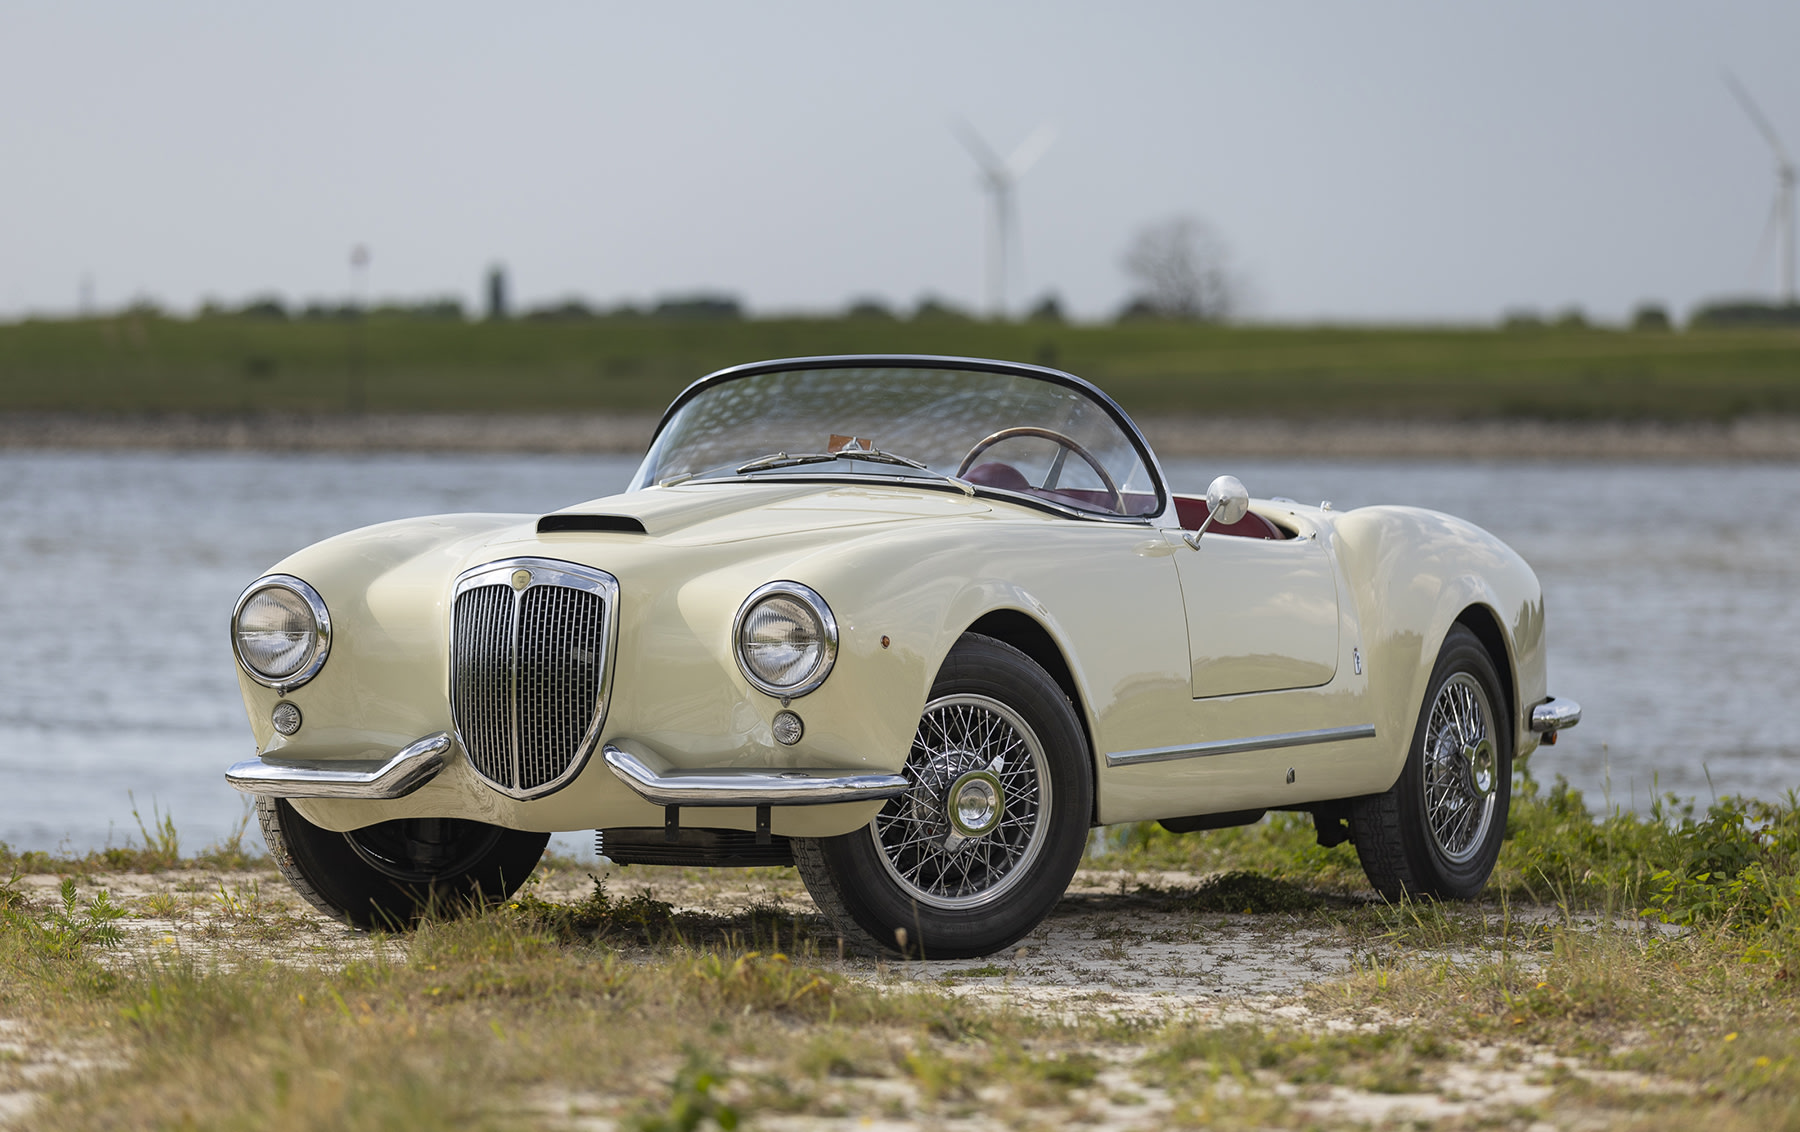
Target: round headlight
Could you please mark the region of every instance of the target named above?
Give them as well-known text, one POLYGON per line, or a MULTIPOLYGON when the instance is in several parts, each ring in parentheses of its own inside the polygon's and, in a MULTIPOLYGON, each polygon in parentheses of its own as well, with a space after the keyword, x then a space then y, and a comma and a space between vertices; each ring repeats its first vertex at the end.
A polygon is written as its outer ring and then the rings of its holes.
POLYGON ((754 591, 739 610, 734 633, 736 655, 741 670, 753 686, 770 695, 787 698, 803 695, 822 685, 834 662, 838 641, 837 624, 823 598, 808 587, 792 582, 773 582, 754 591))
POLYGON ((255 680, 285 693, 311 679, 324 664, 330 641, 329 613, 317 592, 298 578, 275 574, 255 582, 239 600, 232 622, 233 645, 242 668, 255 680))

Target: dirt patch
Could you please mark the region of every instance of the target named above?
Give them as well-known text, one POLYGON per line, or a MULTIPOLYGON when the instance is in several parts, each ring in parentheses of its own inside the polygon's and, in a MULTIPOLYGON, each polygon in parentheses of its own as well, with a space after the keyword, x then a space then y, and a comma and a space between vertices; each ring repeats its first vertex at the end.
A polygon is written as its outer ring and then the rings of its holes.
MULTIPOLYGON (((130 914, 116 923, 125 937, 119 946, 99 952, 110 964, 119 965, 171 954, 208 962, 228 952, 235 957, 248 953, 276 963, 329 967, 385 953, 403 955, 404 942, 357 932, 317 912, 296 894, 278 872, 262 871, 175 870, 157 873, 111 873, 76 878, 76 898, 84 901, 101 891, 130 914)), ((19 886, 33 903, 44 907, 59 899, 63 876, 34 875, 20 878, 19 886)))

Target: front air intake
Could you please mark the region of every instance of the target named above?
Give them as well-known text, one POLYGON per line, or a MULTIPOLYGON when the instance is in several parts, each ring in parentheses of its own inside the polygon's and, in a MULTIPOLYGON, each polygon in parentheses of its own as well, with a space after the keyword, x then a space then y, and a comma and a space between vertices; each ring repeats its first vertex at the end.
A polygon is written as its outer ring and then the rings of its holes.
POLYGON ((484 565, 462 575, 453 595, 451 696, 458 736, 475 770, 506 795, 524 798, 546 794, 573 778, 593 750, 605 715, 609 687, 618 589, 616 579, 602 571, 547 559, 518 559, 484 565))

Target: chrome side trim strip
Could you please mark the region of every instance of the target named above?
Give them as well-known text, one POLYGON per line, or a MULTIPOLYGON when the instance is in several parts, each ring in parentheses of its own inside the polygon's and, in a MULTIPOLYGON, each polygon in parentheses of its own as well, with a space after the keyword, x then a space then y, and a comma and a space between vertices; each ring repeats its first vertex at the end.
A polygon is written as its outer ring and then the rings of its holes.
POLYGON ((448 732, 439 732, 419 739, 383 762, 371 760, 319 761, 280 763, 255 759, 235 764, 226 771, 226 782, 237 790, 250 794, 294 798, 341 798, 389 800, 407 796, 434 778, 446 765, 451 738, 448 732))
POLYGON ((744 769, 730 768, 658 772, 641 758, 610 743, 603 747, 604 760, 616 776, 645 800, 661 806, 725 806, 808 805, 878 801, 900 796, 910 790, 910 783, 903 775, 811 770, 744 769))
POLYGON ((1582 709, 1576 701, 1552 697, 1532 708, 1530 726, 1534 733, 1554 732, 1578 725, 1582 716, 1582 709))
POLYGON ((1174 747, 1136 750, 1107 754, 1106 760, 1108 767, 1145 764, 1333 742, 1377 737, 1373 724, 1266 735, 1174 747))

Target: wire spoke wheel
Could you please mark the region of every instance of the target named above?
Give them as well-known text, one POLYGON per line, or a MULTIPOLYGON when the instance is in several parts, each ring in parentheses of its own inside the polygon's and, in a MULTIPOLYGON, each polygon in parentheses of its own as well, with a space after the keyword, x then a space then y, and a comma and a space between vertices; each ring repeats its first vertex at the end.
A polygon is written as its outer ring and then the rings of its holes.
POLYGON ((867 826, 834 837, 790 839, 796 865, 814 901, 846 939, 871 952, 943 959, 988 955, 1012 945, 1036 928, 1060 900, 1082 857, 1093 812, 1092 760, 1076 707, 1043 666, 1010 644, 970 632, 957 641, 938 669, 899 771, 908 781, 908 793, 886 801, 867 826))
POLYGON ((914 784, 909 794, 890 800, 869 827, 879 858, 891 877, 913 898, 926 905, 946 909, 975 908, 997 900, 1024 876, 1045 842, 1053 791, 1045 753, 1031 728, 1016 711, 990 696, 963 694, 934 699, 925 706, 903 774, 914 784))
POLYGON ((1426 726, 1423 773, 1424 807, 1430 834, 1447 860, 1460 865, 1472 860, 1482 848, 1495 817, 1498 772, 1493 712, 1485 690, 1472 675, 1459 671, 1442 685, 1433 703, 1426 726))
POLYGON ((1499 856, 1510 805, 1514 731, 1507 685, 1486 643, 1460 622, 1447 632, 1421 702, 1404 767, 1388 791, 1351 799, 1350 825, 1357 854, 1373 886, 1386 898, 1477 899, 1499 856))

